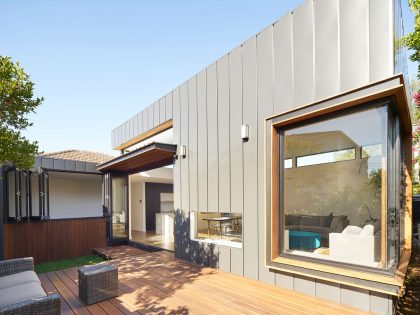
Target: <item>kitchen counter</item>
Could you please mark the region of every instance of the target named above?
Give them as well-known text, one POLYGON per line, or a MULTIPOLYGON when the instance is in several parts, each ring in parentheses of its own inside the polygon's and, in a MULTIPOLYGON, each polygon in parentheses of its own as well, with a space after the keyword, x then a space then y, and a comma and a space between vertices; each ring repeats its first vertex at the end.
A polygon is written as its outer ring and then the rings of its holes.
POLYGON ((156 213, 156 234, 167 235, 173 235, 174 221, 174 215, 173 211, 168 213, 156 213))

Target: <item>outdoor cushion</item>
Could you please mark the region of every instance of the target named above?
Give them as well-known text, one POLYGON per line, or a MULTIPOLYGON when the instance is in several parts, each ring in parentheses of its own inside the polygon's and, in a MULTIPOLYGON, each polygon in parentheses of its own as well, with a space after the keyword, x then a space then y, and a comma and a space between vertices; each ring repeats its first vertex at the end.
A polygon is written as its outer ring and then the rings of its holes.
POLYGON ((29 282, 23 284, 17 285, 6 289, 0 290, 0 306, 4 306, 28 300, 44 297, 46 296, 46 294, 42 287, 40 283, 36 282, 29 282))
POLYGON ((18 285, 30 282, 35 282, 40 283, 39 279, 34 271, 25 271, 19 273, 6 276, 2 277, 0 277, 0 290, 18 285))
POLYGON ((360 235, 363 229, 362 228, 357 226, 353 226, 349 225, 343 230, 342 234, 353 235, 360 235))
POLYGON ((361 231, 360 235, 373 236, 374 234, 374 226, 369 224, 364 226, 362 231, 361 231))

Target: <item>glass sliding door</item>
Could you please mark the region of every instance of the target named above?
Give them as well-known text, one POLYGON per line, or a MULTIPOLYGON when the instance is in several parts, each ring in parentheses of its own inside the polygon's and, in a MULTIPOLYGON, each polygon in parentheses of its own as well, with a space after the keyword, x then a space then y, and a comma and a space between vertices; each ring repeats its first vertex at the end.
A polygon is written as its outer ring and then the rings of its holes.
POLYGON ((111 175, 112 206, 111 209, 111 242, 116 243, 126 241, 128 240, 128 177, 125 175, 111 175))

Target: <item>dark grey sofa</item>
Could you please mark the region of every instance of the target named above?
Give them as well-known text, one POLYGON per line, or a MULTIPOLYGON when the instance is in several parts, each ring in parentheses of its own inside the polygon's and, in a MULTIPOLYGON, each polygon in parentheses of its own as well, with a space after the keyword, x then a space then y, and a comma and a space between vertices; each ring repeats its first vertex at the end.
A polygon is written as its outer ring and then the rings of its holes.
POLYGON ((40 314, 53 315, 61 313, 61 299, 60 295, 55 293, 47 295, 42 287, 39 279, 34 270, 33 258, 22 258, 0 261, 0 314, 40 314))
POLYGON ((292 230, 303 231, 319 233, 321 237, 321 247, 328 247, 329 238, 329 234, 334 232, 341 233, 348 224, 349 226, 349 221, 346 215, 341 215, 335 216, 331 213, 330 215, 326 216, 301 215, 297 214, 286 214, 286 230, 292 230))

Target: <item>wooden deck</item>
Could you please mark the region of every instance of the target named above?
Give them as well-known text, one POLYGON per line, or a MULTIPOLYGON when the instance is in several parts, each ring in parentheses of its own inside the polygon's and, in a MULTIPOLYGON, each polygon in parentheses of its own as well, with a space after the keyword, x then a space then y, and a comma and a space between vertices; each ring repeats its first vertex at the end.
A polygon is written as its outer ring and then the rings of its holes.
POLYGON ((39 275, 43 286, 48 293, 57 292, 62 295, 62 314, 257 314, 335 314, 339 315, 352 314, 365 314, 367 313, 349 307, 284 289, 264 284, 260 282, 229 274, 214 269, 202 267, 173 258, 173 254, 168 252, 160 252, 150 253, 127 246, 99 249, 103 254, 113 258, 109 263, 119 266, 119 297, 86 307, 78 297, 78 281, 77 268, 72 268, 65 270, 39 275))

